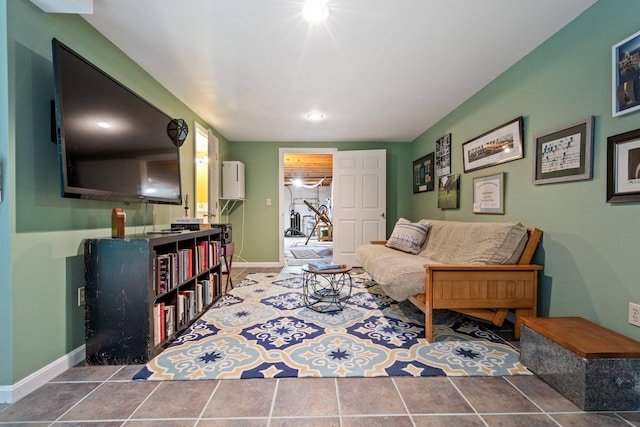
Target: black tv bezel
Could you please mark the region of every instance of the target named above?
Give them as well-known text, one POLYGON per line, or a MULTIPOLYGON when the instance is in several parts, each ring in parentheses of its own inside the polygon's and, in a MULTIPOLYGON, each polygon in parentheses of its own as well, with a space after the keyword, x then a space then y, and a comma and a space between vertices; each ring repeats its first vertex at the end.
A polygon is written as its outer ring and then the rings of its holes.
POLYGON ((180 205, 183 203, 182 196, 182 172, 179 146, 167 136, 168 140, 172 142, 176 150, 178 166, 178 183, 179 195, 175 198, 160 197, 134 193, 115 192, 69 185, 67 177, 67 161, 64 126, 61 114, 61 102, 64 96, 59 78, 61 65, 57 58, 57 50, 62 49, 73 55, 95 71, 122 88, 141 102, 167 117, 167 125, 173 118, 162 111, 95 65, 71 48, 54 37, 52 43, 52 54, 54 85, 54 97, 52 101, 53 115, 55 119, 52 132, 57 146, 58 162, 61 196, 65 198, 107 201, 115 201, 129 203, 146 203, 180 205))

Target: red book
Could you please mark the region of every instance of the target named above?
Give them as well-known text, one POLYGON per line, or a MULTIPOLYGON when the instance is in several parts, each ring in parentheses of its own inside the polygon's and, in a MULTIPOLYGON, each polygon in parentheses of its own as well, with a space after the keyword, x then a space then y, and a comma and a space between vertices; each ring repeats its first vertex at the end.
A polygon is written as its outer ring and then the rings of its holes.
POLYGON ((166 331, 165 324, 165 312, 164 308, 165 304, 163 303, 159 303, 159 330, 160 328, 159 335, 159 342, 163 342, 165 339, 165 329, 166 331))

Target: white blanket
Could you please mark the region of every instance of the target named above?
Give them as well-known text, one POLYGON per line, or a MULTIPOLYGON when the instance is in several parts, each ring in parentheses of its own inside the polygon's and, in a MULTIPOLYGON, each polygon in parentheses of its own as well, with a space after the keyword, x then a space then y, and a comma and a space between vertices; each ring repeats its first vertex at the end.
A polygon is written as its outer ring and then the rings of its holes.
POLYGON ((417 256, 376 244, 361 245, 356 251, 356 257, 360 264, 391 298, 401 301, 413 295, 425 293, 425 264, 516 264, 527 242, 527 229, 521 224, 516 222, 494 223, 444 221, 423 219, 420 222, 430 225, 429 235, 422 251, 417 256))

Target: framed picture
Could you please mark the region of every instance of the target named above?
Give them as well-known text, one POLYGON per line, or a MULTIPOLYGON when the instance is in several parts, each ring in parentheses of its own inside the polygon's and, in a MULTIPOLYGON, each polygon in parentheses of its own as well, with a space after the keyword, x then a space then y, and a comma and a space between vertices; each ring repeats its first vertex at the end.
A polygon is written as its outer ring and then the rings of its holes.
POLYGON ((442 176, 447 175, 451 173, 451 133, 449 133, 444 136, 436 141, 435 161, 436 163, 436 176, 442 176))
POLYGON ((434 191, 434 153, 432 152, 413 162, 413 193, 417 193, 429 191, 434 191))
POLYGON ((612 136, 607 139, 607 202, 613 203, 624 202, 635 202, 640 201, 640 128, 632 131, 612 136))
POLYGON ((473 213, 484 214, 504 214, 504 172, 501 173, 479 177, 473 179, 473 213))
POLYGON ((524 154, 523 147, 523 118, 521 116, 506 123, 475 138, 467 142, 462 145, 463 153, 463 165, 465 173, 475 170, 523 158, 524 154))
POLYGON ((534 185, 590 179, 592 178, 593 131, 593 117, 588 117, 558 128, 550 130, 534 136, 534 158, 533 177, 532 181, 534 185))
POLYGON ((623 40, 612 47, 612 114, 614 117, 632 112, 640 109, 640 81, 638 80, 640 76, 640 52, 638 49, 640 46, 640 32, 638 32, 623 40))
POLYGON ((438 208, 443 209, 455 209, 459 208, 460 188, 459 189, 460 174, 449 174, 438 178, 438 208))

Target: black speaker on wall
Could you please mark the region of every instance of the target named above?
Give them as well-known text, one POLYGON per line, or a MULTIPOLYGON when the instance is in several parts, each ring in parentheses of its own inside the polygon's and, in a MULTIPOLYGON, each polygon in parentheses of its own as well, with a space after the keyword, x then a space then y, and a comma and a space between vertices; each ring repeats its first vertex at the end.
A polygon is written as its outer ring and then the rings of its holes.
POLYGON ((167 129, 167 133, 176 146, 181 147, 185 140, 188 134, 188 126, 184 119, 174 119, 169 122, 167 129))

